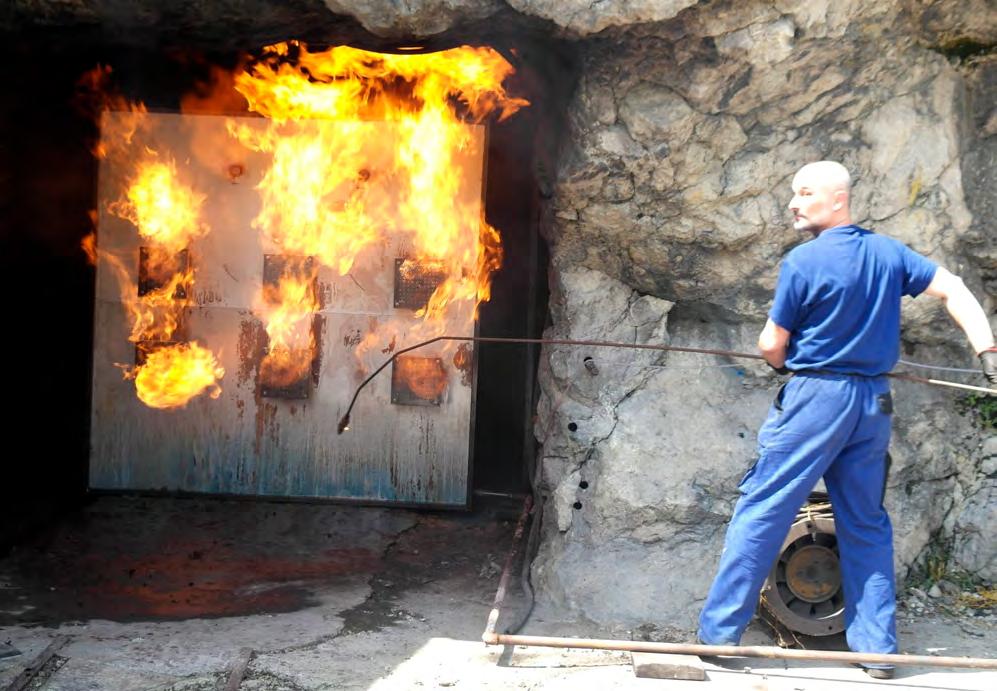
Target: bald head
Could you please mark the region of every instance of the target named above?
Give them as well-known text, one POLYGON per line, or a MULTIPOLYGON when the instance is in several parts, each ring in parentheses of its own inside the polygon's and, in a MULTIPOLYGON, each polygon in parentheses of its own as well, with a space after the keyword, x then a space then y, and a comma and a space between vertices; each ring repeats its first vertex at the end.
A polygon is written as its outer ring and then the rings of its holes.
POLYGON ((794 227, 801 231, 810 231, 816 235, 825 229, 851 223, 849 206, 850 196, 851 178, 846 168, 836 161, 820 161, 808 164, 799 169, 791 182, 794 195, 789 207, 794 216, 794 227))
POLYGON ((822 186, 832 191, 840 191, 849 192, 851 185, 851 178, 847 169, 841 164, 835 161, 820 161, 804 165, 795 175, 792 185, 795 192, 799 185, 806 183, 812 186, 822 186))

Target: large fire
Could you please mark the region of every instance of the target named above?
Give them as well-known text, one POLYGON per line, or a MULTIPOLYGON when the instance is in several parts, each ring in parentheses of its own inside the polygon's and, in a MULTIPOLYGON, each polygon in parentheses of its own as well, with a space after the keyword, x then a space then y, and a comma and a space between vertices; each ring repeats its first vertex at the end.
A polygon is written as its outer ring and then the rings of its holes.
MULTIPOLYGON (((425 55, 386 55, 345 47, 312 53, 303 45, 292 41, 268 47, 261 58, 235 78, 235 88, 246 97, 251 109, 272 120, 265 132, 232 122, 229 131, 250 149, 270 153, 273 161, 259 186, 263 204, 255 225, 269 241, 286 253, 312 256, 342 276, 348 273, 361 253, 389 239, 406 246, 413 263, 430 263, 443 277, 425 306, 417 312, 424 326, 408 336, 427 338, 443 333, 443 315, 460 311, 468 323, 475 318, 478 302, 488 299, 491 273, 502 263, 499 233, 483 220, 479 203, 461 203, 462 169, 458 158, 473 144, 472 124, 498 108, 503 119, 527 103, 507 96, 501 83, 513 71, 508 62, 492 49, 464 47, 425 55), (370 194, 375 181, 379 190, 391 190, 391 194, 370 194)), ((399 325, 387 324, 366 338, 358 353, 396 338, 399 325)))
POLYGON ((160 345, 133 368, 124 367, 126 378, 134 379, 138 398, 153 408, 173 408, 182 406, 202 392, 209 391, 214 399, 221 393, 216 381, 225 374, 213 354, 196 343, 175 342, 174 338, 181 327, 185 309, 191 304, 190 295, 195 273, 184 261, 186 250, 192 241, 207 231, 200 219, 200 210, 205 198, 180 180, 172 159, 161 160, 157 152, 147 149, 145 157, 136 162, 134 175, 128 182, 123 197, 107 205, 107 212, 132 222, 144 244, 141 255, 139 290, 135 293, 127 270, 119 258, 107 253, 108 263, 115 268, 122 290, 123 302, 131 317, 132 328, 128 339, 140 345, 153 341, 160 345))
MULTIPOLYGON (((241 94, 251 110, 266 119, 229 118, 227 146, 243 147, 266 161, 257 178, 260 207, 252 224, 268 256, 283 258, 285 271, 265 279, 251 310, 267 329, 267 350, 258 372, 267 387, 289 387, 309 374, 317 346, 313 317, 322 306, 316 289, 320 270, 346 277, 363 256, 367 261, 387 247, 406 259, 401 271, 431 274, 426 301, 404 321, 381 320, 357 347, 357 358, 387 343, 407 344, 440 335, 455 324, 472 325, 481 301, 490 299, 490 275, 502 264, 500 234, 483 220, 479 180, 465 180, 466 162, 483 157, 484 135, 478 124, 491 113, 503 120, 528 102, 507 95, 502 84, 514 69, 496 50, 466 46, 430 54, 378 54, 345 46, 312 53, 304 44, 292 41, 271 46, 230 79, 221 80, 241 94)), ((135 342, 163 342, 128 375, 134 378, 140 399, 152 407, 175 407, 206 390, 216 397, 222 370, 209 350, 182 342, 184 311, 191 307, 197 262, 187 253, 209 230, 200 215, 207 196, 183 181, 183 170, 167 150, 147 144, 143 107, 130 105, 131 114, 104 131, 99 155, 126 153, 134 172, 107 211, 132 223, 142 239, 146 289, 125 297, 135 342)), ((130 274, 117 258, 112 262, 124 285, 130 274)))

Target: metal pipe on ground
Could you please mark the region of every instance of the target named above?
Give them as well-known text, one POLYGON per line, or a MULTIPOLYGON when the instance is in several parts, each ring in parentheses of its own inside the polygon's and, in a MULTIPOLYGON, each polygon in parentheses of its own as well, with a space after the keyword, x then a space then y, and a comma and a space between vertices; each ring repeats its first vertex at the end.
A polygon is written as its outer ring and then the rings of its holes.
POLYGON ((527 495, 526 499, 514 533, 512 545, 507 556, 494 601, 493 606, 488 618, 484 636, 495 635, 495 630, 500 612, 500 608, 503 603, 510 578, 513 561, 524 532, 526 522, 531 510, 533 501, 532 495, 527 495))
POLYGON ((837 662, 850 664, 937 667, 997 670, 997 659, 965 657, 862 653, 847 651, 801 650, 769 646, 735 646, 576 638, 505 634, 500 634, 495 631, 510 579, 512 566, 532 505, 532 496, 527 496, 516 529, 482 638, 485 645, 501 645, 610 650, 625 652, 653 653, 713 657, 736 657, 810 661, 815 662, 837 662))
POLYGON ((566 648, 592 649, 715 657, 719 656, 850 663, 854 664, 961 668, 997 670, 997 659, 894 654, 878 654, 835 651, 785 649, 773 646, 733 646, 594 639, 497 634, 487 628, 482 638, 487 645, 511 645, 566 648))

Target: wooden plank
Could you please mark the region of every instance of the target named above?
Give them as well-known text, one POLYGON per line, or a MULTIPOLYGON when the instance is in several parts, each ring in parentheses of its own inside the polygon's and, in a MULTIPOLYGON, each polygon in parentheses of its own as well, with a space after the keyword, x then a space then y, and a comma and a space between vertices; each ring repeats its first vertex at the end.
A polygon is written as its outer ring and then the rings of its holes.
POLYGON ((7 687, 5 691, 22 691, 27 688, 36 677, 39 672, 54 655, 61 648, 68 642, 69 638, 65 636, 57 636, 7 687))
POLYGON ((632 652, 631 656, 635 677, 642 678, 702 681, 706 679, 705 665, 699 657, 688 655, 662 654, 632 652))
POLYGON ((252 658, 254 651, 250 648, 242 648, 233 664, 227 681, 224 687, 224 691, 238 691, 252 658))

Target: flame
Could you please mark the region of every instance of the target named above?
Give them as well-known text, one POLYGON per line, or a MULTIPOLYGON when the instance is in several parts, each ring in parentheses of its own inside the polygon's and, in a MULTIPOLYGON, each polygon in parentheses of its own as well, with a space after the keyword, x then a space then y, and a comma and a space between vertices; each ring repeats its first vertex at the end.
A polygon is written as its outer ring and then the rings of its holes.
MULTIPOLYGON (((217 380, 224 374, 213 353, 194 342, 189 344, 173 342, 181 329, 186 308, 190 306, 194 273, 187 260, 186 247, 209 230, 201 220, 201 208, 206 198, 181 180, 174 161, 146 147, 120 197, 106 206, 108 212, 132 223, 144 243, 140 252, 140 277, 149 285, 140 287, 137 295, 133 275, 120 258, 110 253, 99 253, 116 274, 122 291, 122 301, 130 317, 131 327, 129 340, 146 349, 147 342, 168 342, 149 352, 144 362, 124 371, 125 379, 134 379, 138 398, 152 408, 172 408, 182 406, 207 389, 214 399, 222 392, 217 380)), ((104 141, 121 142, 113 138, 122 134, 116 127, 104 133, 104 141)), ((125 153, 105 146, 104 151, 114 150, 116 157, 125 153)), ((86 240, 83 247, 93 247, 93 241, 86 240)))
MULTIPOLYGON (((252 310, 264 321, 269 341, 260 374, 266 384, 285 387, 307 376, 316 347, 312 316, 320 308, 316 288, 320 267, 345 276, 366 252, 367 265, 384 257, 385 248, 432 270, 435 289, 424 307, 397 320, 386 320, 358 347, 358 356, 373 344, 428 338, 474 322, 480 302, 490 298, 490 275, 502 264, 501 236, 483 217, 479 176, 467 164, 483 160, 484 136, 477 125, 490 116, 504 119, 529 103, 506 94, 504 82, 515 70, 496 50, 466 46, 432 54, 379 54, 344 46, 313 53, 301 42, 271 45, 231 76, 217 70, 200 93, 184 100, 185 109, 200 111, 224 102, 229 113, 244 104, 266 120, 228 120, 229 144, 265 154, 270 162, 259 179, 260 211, 252 223, 268 251, 286 257, 313 257, 306 270, 292 267, 276 280, 265 281, 252 310), (235 91, 218 101, 212 91, 224 91, 231 84, 235 91)), ((102 105, 128 114, 105 119, 98 156, 127 157, 134 170, 120 197, 105 210, 132 223, 142 238, 145 279, 141 296, 134 295, 134 279, 117 258, 112 259, 131 318, 131 341, 175 341, 183 331, 183 313, 190 304, 195 273, 179 255, 210 230, 200 219, 205 197, 187 183, 169 152, 159 151, 144 106, 104 95, 102 105)), ((146 362, 130 371, 143 402, 185 400, 208 387, 216 397, 222 370, 203 347, 175 343, 156 350, 146 362), (182 370, 191 366, 189 383, 182 370), (139 382, 156 382, 143 389, 139 382)), ((80 80, 80 93, 105 92, 111 69, 99 67, 80 80)), ((446 387, 445 370, 438 377, 446 387)))
POLYGON ((147 109, 143 103, 129 101, 116 91, 112 83, 112 67, 104 65, 98 65, 78 78, 76 85, 76 92, 73 101, 78 110, 96 120, 106 111, 118 111, 120 116, 110 120, 105 118, 101 124, 101 139, 93 145, 92 152, 98 158, 104 158, 112 154, 127 154, 136 134, 147 125, 147 109))
POLYGON ((260 379, 271 386, 284 387, 291 385, 307 376, 310 370, 315 343, 312 327, 312 316, 320 308, 315 291, 316 269, 310 262, 299 257, 286 258, 281 277, 275 284, 265 284, 261 298, 254 311, 263 319, 268 337, 268 351, 261 364, 260 379))
POLYGON ((282 345, 270 348, 266 356, 262 361, 260 367, 260 380, 269 386, 280 388, 290 387, 307 378, 310 372, 314 350, 314 341, 310 339, 307 348, 292 348, 282 345))
POLYGON ((400 357, 395 360, 393 375, 399 380, 404 381, 412 393, 419 398, 429 401, 437 400, 444 392, 448 381, 446 372, 437 358, 410 357, 400 357))
POLYGON ((184 310, 189 304, 190 287, 194 281, 193 270, 181 263, 180 254, 192 240, 205 233, 207 229, 200 220, 200 209, 205 197, 180 181, 173 160, 160 161, 157 153, 147 149, 147 157, 137 163, 136 170, 121 198, 107 206, 109 212, 133 223, 138 233, 148 244, 144 249, 146 279, 157 287, 136 298, 132 293, 133 285, 120 261, 112 260, 118 272, 124 302, 131 315, 132 325, 129 340, 171 340, 179 328, 184 310))
POLYGON ((177 298, 178 294, 189 294, 186 288, 193 282, 193 273, 188 270, 171 275, 164 285, 136 299, 125 300, 125 304, 132 318, 132 329, 128 340, 135 342, 146 340, 171 340, 180 327, 184 309, 191 303, 187 297, 177 298))
MULTIPOLYGON (((408 324, 385 323, 358 348, 358 355, 403 333, 408 338, 436 336, 456 323, 470 325, 477 316, 477 305, 490 297, 490 276, 502 263, 500 234, 484 221, 480 197, 474 193, 476 180, 464 180, 465 159, 484 142, 472 126, 494 112, 502 120, 529 103, 507 95, 502 82, 515 70, 500 54, 489 48, 462 47, 429 54, 380 54, 349 47, 311 53, 303 43, 291 41, 270 46, 233 81, 251 109, 271 120, 265 129, 229 121, 229 133, 252 150, 269 154, 273 162, 259 184, 262 206, 254 225, 279 252, 311 256, 340 275, 346 275, 362 253, 395 240, 415 262, 432 266, 443 275, 426 306, 413 315, 422 321, 415 330, 408 324)), ((286 314, 270 311, 269 319, 287 320, 286 314)), ((268 333, 285 327, 267 324, 268 333)), ((288 309, 301 320, 304 314, 288 309)))
POLYGON ((144 403, 152 408, 166 409, 184 406, 193 398, 206 391, 211 398, 217 399, 222 391, 217 383, 224 375, 224 370, 219 364, 214 354, 194 341, 160 347, 149 351, 143 364, 125 372, 126 378, 134 378, 138 397, 144 403))
POLYGON ((88 263, 93 266, 97 266, 98 253, 97 255, 96 233, 92 231, 82 239, 81 243, 81 247, 86 255, 88 263))
POLYGON ((179 181, 175 164, 170 157, 161 162, 156 151, 147 150, 148 157, 139 163, 136 175, 129 183, 124 198, 109 204, 108 209, 111 213, 132 222, 143 239, 172 254, 188 246, 191 240, 205 233, 206 229, 200 221, 200 212, 205 196, 179 181))

